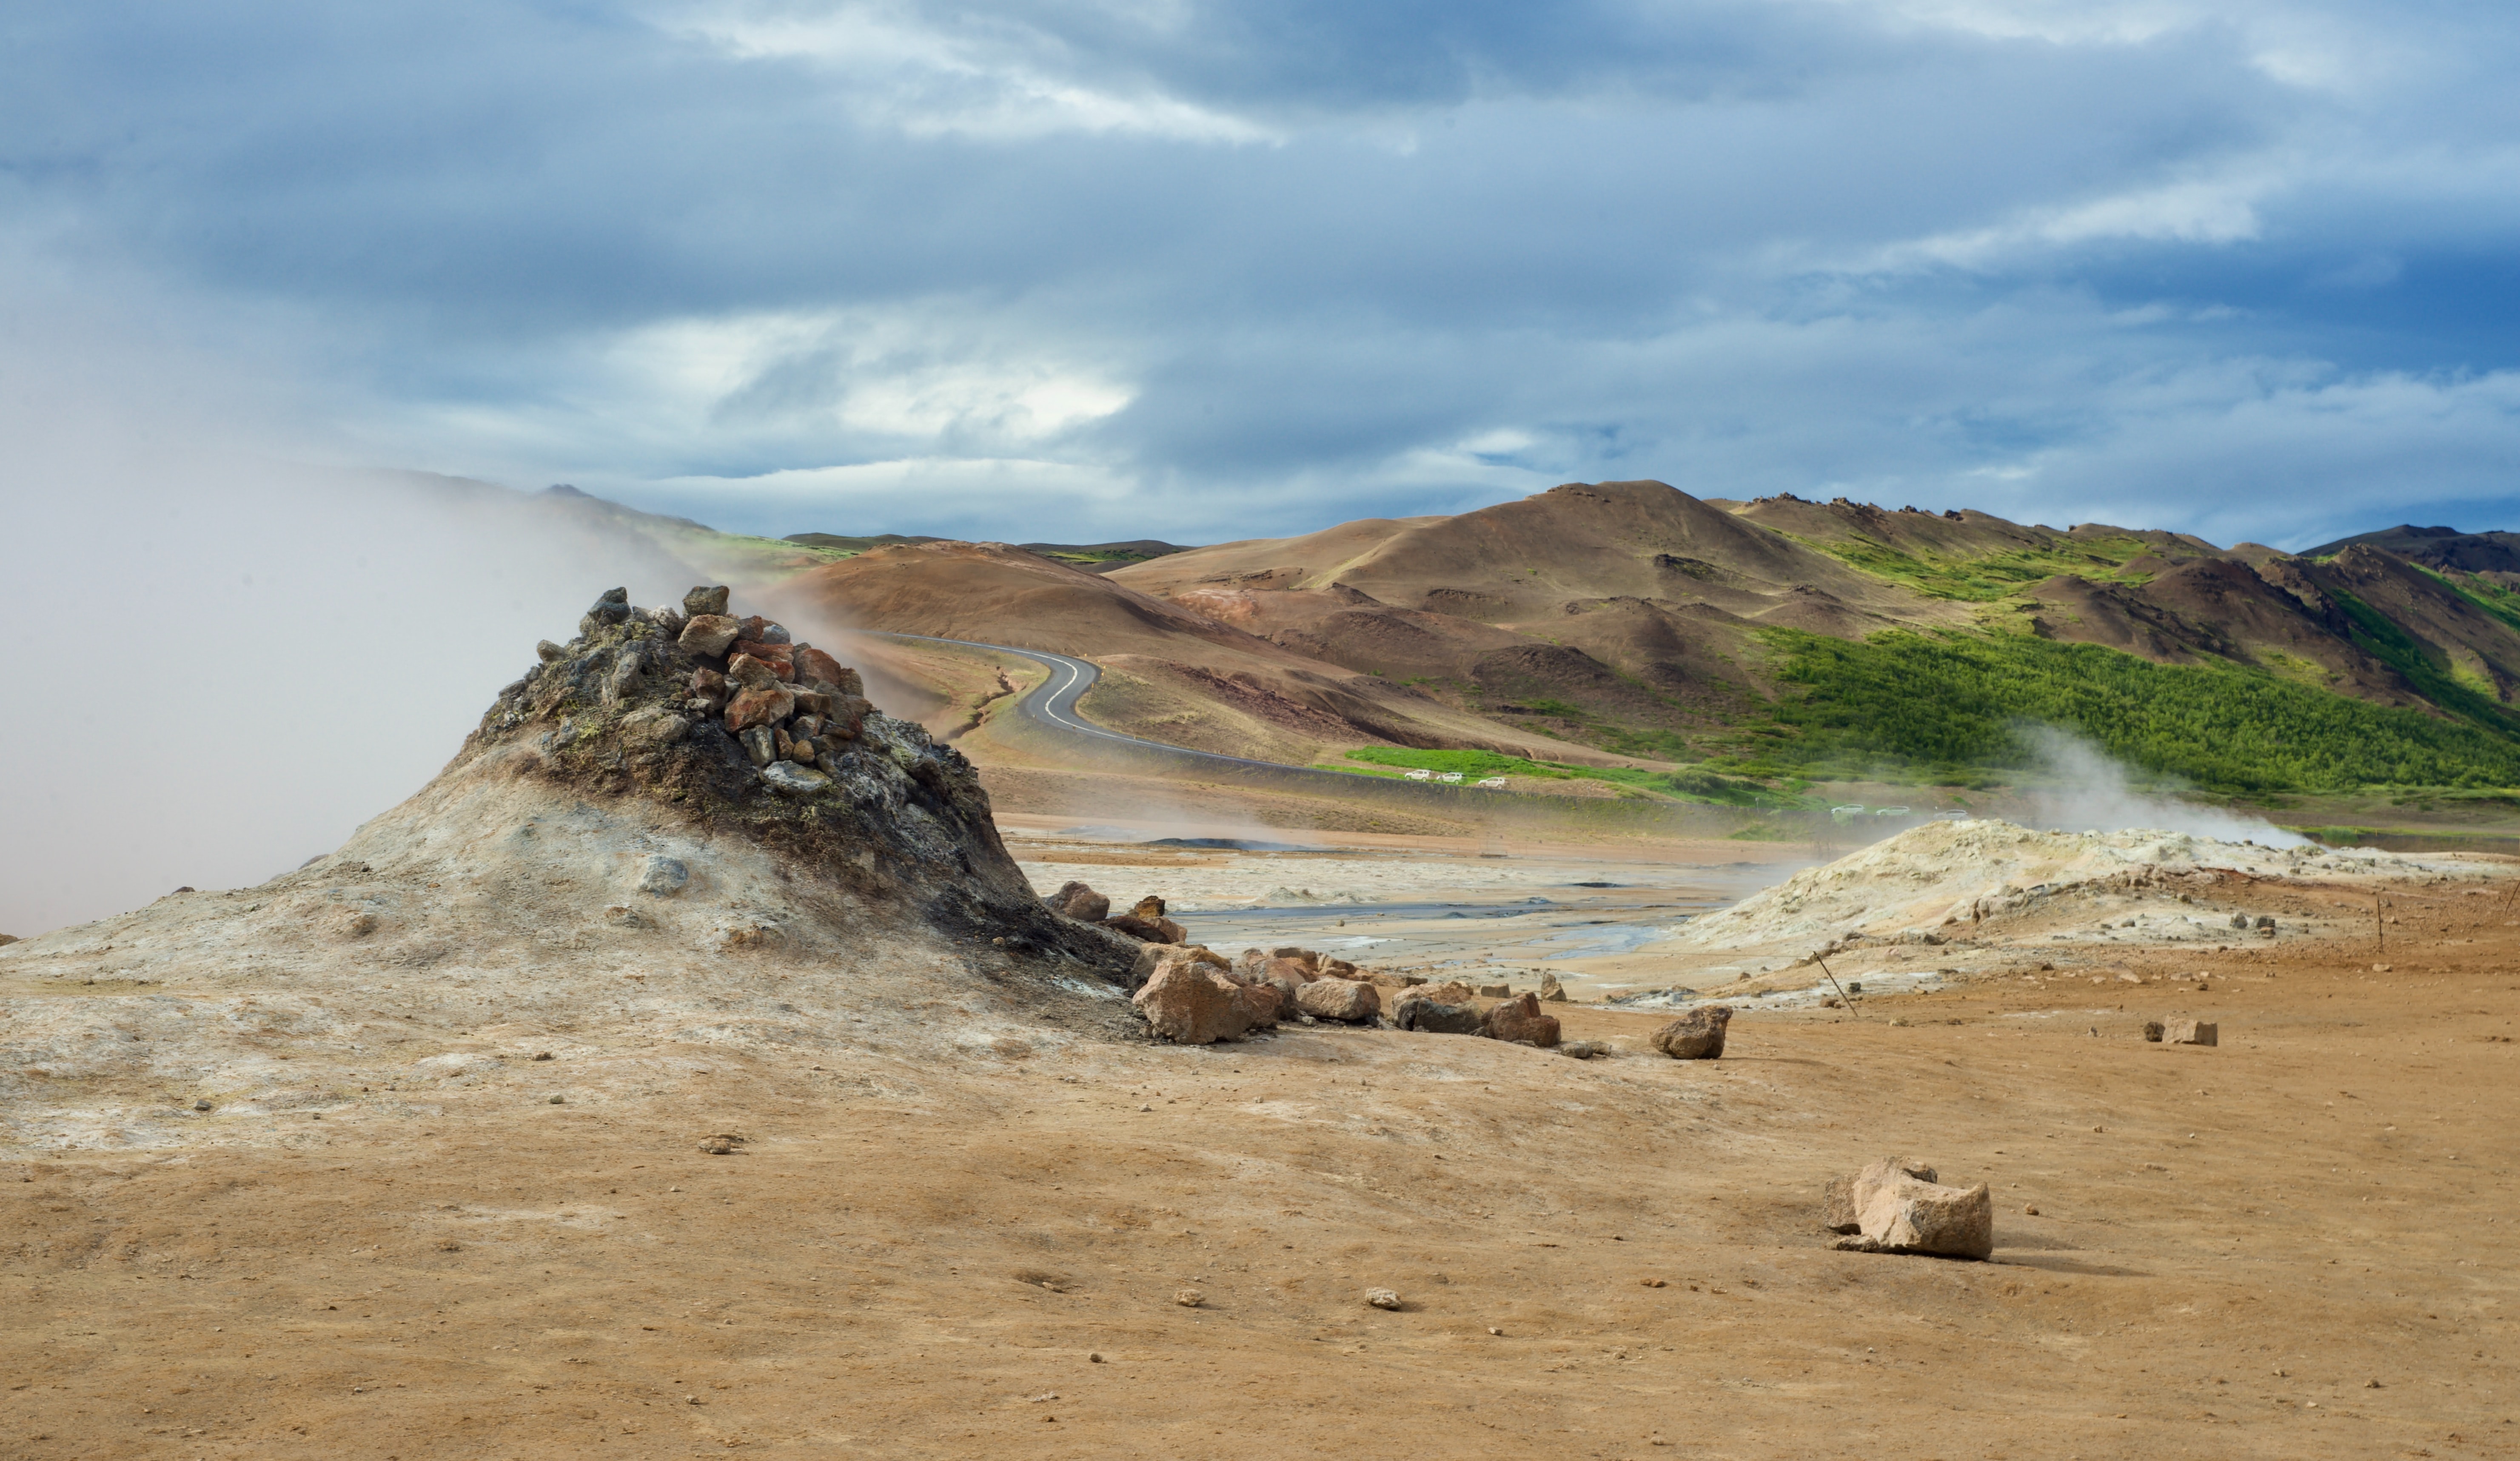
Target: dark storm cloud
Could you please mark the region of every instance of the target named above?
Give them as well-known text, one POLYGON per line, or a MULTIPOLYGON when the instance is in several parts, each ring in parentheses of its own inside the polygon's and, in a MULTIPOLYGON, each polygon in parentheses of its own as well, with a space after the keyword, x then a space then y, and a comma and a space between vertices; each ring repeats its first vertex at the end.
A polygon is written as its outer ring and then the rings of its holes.
POLYGON ((0 21, 0 193, 13 247, 106 301, 129 301, 294 383, 297 431, 338 455, 532 483, 562 478, 734 527, 1238 536, 1492 501, 1572 477, 1652 475, 1715 496, 1785 490, 2149 522, 2298 544, 2393 517, 2401 500, 2506 512, 2520 454, 2514 384, 2512 22, 2474 6, 2054 5, 2036 0, 1668 5, 1002 4, 539 6, 460 1, 428 7, 27 5, 0 21))

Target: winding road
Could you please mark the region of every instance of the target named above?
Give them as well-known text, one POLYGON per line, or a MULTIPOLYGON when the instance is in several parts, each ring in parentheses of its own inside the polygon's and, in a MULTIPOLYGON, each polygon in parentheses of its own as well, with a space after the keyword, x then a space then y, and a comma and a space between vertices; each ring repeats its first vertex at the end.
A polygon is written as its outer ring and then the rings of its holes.
POLYGON ((1344 774, 1206 752, 1124 734, 1084 721, 1076 709, 1079 699, 1098 683, 1102 671, 1088 660, 1013 646, 902 633, 861 630, 860 635, 896 641, 937 643, 1020 656, 1043 666, 1051 673, 1045 683, 1024 694, 1015 707, 1021 716, 1055 730, 1225 767, 1253 768, 1279 775, 1293 775, 1351 782, 1363 778, 1344 774))
POLYGON ((860 635, 907 642, 925 642, 1017 656, 1046 667, 1049 679, 1017 700, 1017 713, 1050 730, 1228 775, 1243 785, 1278 783, 1301 788, 1305 793, 1397 802, 1424 811, 1431 803, 1453 812, 1475 815, 1513 805, 1549 805, 1552 811, 1630 819, 1670 817, 1686 811, 1663 804, 1587 799, 1578 805, 1564 798, 1311 768, 1207 752, 1117 732, 1082 720, 1077 703, 1101 679, 1102 669, 1085 659, 1022 647, 895 632, 859 630, 860 635))

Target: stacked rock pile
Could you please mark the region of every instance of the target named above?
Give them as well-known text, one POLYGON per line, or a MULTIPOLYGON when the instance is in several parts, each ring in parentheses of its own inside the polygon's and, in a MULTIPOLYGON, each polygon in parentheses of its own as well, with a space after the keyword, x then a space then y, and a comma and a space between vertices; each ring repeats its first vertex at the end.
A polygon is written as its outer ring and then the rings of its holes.
POLYGON ((620 588, 604 594, 581 621, 576 640, 537 646, 540 663, 503 690, 458 759, 477 758, 500 773, 567 779, 591 795, 640 795, 717 833, 743 834, 858 895, 918 908, 932 925, 1014 956, 1052 955, 1079 961, 1116 982, 1124 977, 1136 945, 1108 930, 1078 927, 1044 908, 1000 839, 975 768, 915 722, 883 715, 868 702, 859 674, 766 617, 732 615, 727 587, 695 587, 678 605, 635 607, 620 588))
POLYGON ((792 791, 819 791, 838 773, 841 747, 856 740, 873 706, 864 696, 862 677, 827 652, 794 641, 787 629, 758 615, 740 619, 727 614, 729 591, 720 586, 695 589, 682 601, 686 617, 675 640, 679 647, 702 662, 690 676, 686 709, 720 718, 771 784, 792 791))

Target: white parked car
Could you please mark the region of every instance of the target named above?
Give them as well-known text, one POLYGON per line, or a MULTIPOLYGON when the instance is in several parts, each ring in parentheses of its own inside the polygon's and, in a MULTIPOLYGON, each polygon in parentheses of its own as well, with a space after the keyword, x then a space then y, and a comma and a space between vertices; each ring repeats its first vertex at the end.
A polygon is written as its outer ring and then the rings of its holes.
POLYGON ((1442 774, 1438 778, 1441 782, 1457 784, 1463 780, 1463 774, 1457 772, 1442 774))
POLYGON ((1404 778, 1416 781, 1429 780, 1433 775, 1432 771, 1421 769, 1406 771, 1404 778))
POLYGON ((1507 779, 1502 776, 1493 776, 1480 779, 1474 784, 1479 787, 1490 788, 1501 788, 1507 786, 1507 779))

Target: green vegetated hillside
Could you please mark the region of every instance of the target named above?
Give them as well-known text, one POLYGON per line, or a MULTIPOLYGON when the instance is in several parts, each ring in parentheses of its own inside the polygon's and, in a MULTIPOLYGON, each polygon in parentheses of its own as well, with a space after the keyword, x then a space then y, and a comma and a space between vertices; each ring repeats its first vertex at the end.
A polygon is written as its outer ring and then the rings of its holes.
POLYGON ((1901 772, 1951 784, 1984 782, 1989 772, 2035 771, 2044 761, 2038 727, 2068 730, 2133 766, 2227 793, 2341 792, 2375 786, 2520 786, 2520 740, 2498 706, 2471 720, 2369 703, 2240 668, 2159 664, 2112 649, 2013 636, 1891 631, 1857 643, 1790 630, 1767 631, 1785 686, 1767 724, 1747 728, 1728 761, 1738 774, 1857 777, 1901 772))
POLYGON ((1791 536, 1862 572, 1907 588, 1925 598, 1988 603, 2020 595, 2028 588, 2063 573, 2096 581, 2142 583, 2150 576, 2126 565, 2150 551, 2145 543, 2132 538, 2102 538, 2048 547, 2011 549, 1970 555, 1950 555, 1910 552, 1861 535, 1830 541, 1791 536))
POLYGON ((1318 769, 1369 775, 1403 775, 1409 769, 1460 775, 1465 783, 1488 777, 1598 780, 1632 794, 1698 804, 1752 807, 1795 807, 1820 805, 1815 799, 1788 791, 1779 792, 1752 780, 1698 768, 1670 772, 1533 760, 1477 749, 1427 749, 1371 746, 1347 751, 1347 762, 1364 764, 1326 765, 1318 769))

